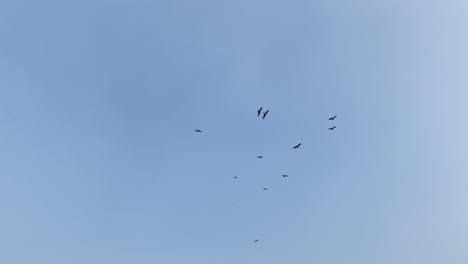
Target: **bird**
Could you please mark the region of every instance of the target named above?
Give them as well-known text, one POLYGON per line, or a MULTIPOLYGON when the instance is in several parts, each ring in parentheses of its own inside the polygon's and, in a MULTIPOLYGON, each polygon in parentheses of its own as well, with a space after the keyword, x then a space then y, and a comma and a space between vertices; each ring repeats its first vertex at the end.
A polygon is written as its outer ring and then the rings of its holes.
POLYGON ((253 242, 256 243, 260 240, 258 239, 257 239, 253 242))
POLYGON ((267 111, 263 113, 263 118, 261 119, 265 119, 266 115, 268 114, 269 110, 267 110, 267 111))
POLYGON ((262 158, 264 157, 262 156, 257 156, 257 158, 261 159, 262 158))
POLYGON ((283 178, 284 176, 284 178, 289 176, 287 175, 282 175, 283 178))
POLYGON ((261 107, 261 108, 257 110, 258 116, 259 117, 261 113, 263 107, 261 107))
POLYGON ((327 120, 332 120, 332 121, 338 116, 336 115, 332 117, 327 120))
POLYGON ((197 129, 196 129, 196 130, 194 131, 199 133, 204 131, 197 129))
POLYGON ((335 125, 334 127, 330 127, 329 130, 333 130, 337 127, 335 125))
POLYGON ((235 176, 233 177, 236 179, 239 177, 235 176))
POLYGON ((269 189, 267 188, 263 188, 264 191, 269 189))
POLYGON ((300 147, 302 143, 299 143, 299 144, 293 147, 293 149, 296 149, 300 147))

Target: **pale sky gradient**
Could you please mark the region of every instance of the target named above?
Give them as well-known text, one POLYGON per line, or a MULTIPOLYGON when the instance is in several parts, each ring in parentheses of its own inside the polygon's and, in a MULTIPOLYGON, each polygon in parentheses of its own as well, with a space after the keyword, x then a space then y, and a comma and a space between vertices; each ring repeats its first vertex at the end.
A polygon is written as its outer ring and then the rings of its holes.
POLYGON ((288 263, 353 264, 468 264, 468 23, 468 1, 367 0, 201 1, 156 0, 152 1, 7 1, 0 2, 0 263, 17 264, 157 264, 279 264, 288 263), (256 117, 256 110, 261 106, 271 111, 265 121, 256 117), (304 143, 298 151, 291 148, 300 142, 304 143), (326 120, 337 113, 335 122, 326 120), (193 133, 198 127, 205 133, 193 133), (336 124, 334 132, 326 129, 336 124))

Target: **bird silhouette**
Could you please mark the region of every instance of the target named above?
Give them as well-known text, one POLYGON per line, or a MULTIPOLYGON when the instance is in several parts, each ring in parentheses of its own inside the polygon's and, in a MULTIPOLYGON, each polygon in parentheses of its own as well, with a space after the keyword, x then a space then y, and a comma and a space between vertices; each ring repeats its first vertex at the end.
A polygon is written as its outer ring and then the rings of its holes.
POLYGON ((260 240, 258 239, 257 239, 253 242, 256 243, 260 240))
POLYGON ((329 130, 333 130, 337 127, 335 125, 334 127, 330 127, 329 130))
POLYGON ((336 115, 332 117, 327 120, 332 120, 332 121, 338 116, 336 115))
POLYGON ((197 129, 196 129, 196 130, 194 131, 199 133, 204 131, 197 129))
POLYGON ((236 176, 233 178, 237 179, 239 177, 236 176))
POLYGON ((269 189, 267 188, 263 188, 264 191, 269 189))
POLYGON ((263 113, 263 118, 261 119, 265 119, 266 115, 268 114, 269 110, 267 110, 267 111, 263 113))
POLYGON ((261 107, 261 108, 257 110, 258 116, 260 116, 261 112, 263 107, 261 107))
POLYGON ((289 176, 287 175, 282 175, 283 178, 284 176, 284 178, 289 176))
POLYGON ((257 158, 261 159, 262 158, 264 157, 262 156, 257 156, 257 158))
POLYGON ((295 149, 299 148, 302 144, 303 143, 299 143, 299 144, 293 147, 293 149, 295 149))

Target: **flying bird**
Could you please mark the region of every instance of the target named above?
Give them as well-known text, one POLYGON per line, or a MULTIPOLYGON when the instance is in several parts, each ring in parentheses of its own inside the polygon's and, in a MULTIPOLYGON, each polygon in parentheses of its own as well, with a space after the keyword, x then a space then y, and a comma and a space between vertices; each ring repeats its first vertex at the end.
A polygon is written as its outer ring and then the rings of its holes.
POLYGON ((267 110, 267 111, 263 113, 263 118, 261 119, 265 119, 266 115, 268 114, 269 110, 267 110))
POLYGON ((237 179, 239 177, 236 176, 233 178, 237 179))
POLYGON ((258 239, 257 239, 253 242, 256 243, 260 240, 258 239))
POLYGON ((302 143, 299 143, 299 144, 293 147, 293 149, 296 149, 300 147, 302 143))
POLYGON ((287 175, 282 175, 283 178, 284 176, 284 178, 289 176, 287 175))
POLYGON ((327 120, 332 120, 332 121, 338 116, 336 115, 332 117, 327 120))
POLYGON ((263 188, 264 191, 269 189, 267 188, 263 188))
POLYGON ((330 128, 329 129, 329 130, 333 130, 337 127, 335 126, 330 128))
POLYGON ((261 108, 257 110, 258 116, 260 116, 261 112, 263 107, 261 107, 261 108))
POLYGON ((199 133, 204 131, 197 129, 196 129, 196 130, 194 131, 199 133))
POLYGON ((257 156, 257 158, 261 159, 262 158, 264 157, 262 156, 257 156))

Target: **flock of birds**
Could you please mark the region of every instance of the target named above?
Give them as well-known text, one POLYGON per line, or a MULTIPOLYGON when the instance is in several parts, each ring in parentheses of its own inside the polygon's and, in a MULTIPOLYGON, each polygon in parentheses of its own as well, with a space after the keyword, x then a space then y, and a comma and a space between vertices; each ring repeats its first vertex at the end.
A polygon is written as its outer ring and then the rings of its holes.
MULTIPOLYGON (((257 111, 257 115, 259 118, 262 113, 263 107, 260 107, 257 111)), ((266 119, 265 118, 269 112, 269 110, 265 110, 267 111, 263 112, 263 116, 262 119, 266 119)), ((293 149, 298 149, 302 144, 301 142, 293 147, 293 149)), ((327 118, 329 119, 327 120, 334 121, 337 116, 338 115, 334 115, 333 117, 327 118)), ((196 129, 195 132, 199 133, 203 132, 202 130, 198 129, 196 129)), ((333 130, 337 127, 335 126, 328 128, 328 130, 333 130)), ((287 178, 289 176, 285 174, 282 175, 283 178, 287 178)), ((260 239, 257 239, 252 242, 256 243, 260 241, 260 239)), ((257 156, 257 158, 261 159, 264 157, 260 155, 261 156, 257 156)), ((268 190, 268 188, 263 188, 263 192, 264 191, 268 190)), ((238 179, 238 177, 234 175, 234 179, 238 179)))

